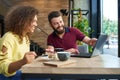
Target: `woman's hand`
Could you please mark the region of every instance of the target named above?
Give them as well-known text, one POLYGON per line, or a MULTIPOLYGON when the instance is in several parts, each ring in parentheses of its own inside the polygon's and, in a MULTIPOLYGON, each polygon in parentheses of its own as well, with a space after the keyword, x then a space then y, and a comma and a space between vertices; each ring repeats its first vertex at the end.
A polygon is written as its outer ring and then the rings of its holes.
POLYGON ((37 55, 35 52, 32 51, 30 52, 25 53, 23 60, 23 63, 27 64, 32 63, 35 58, 37 55))
POLYGON ((36 54, 35 52, 27 52, 27 54, 26 52, 23 58, 24 59, 19 60, 15 62, 10 63, 8 70, 9 73, 12 73, 20 69, 23 65, 33 62, 33 61, 37 55, 36 54))

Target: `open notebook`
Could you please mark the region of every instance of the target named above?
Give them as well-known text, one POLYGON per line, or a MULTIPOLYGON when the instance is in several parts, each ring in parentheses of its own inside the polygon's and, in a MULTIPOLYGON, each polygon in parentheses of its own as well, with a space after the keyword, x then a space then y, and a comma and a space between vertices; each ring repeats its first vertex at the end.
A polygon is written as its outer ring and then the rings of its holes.
POLYGON ((103 48, 104 44, 106 41, 108 37, 108 35, 102 34, 101 34, 98 39, 93 49, 93 52, 91 53, 85 53, 75 54, 71 54, 71 57, 78 57, 89 58, 93 56, 100 55, 98 54, 102 53, 103 48))

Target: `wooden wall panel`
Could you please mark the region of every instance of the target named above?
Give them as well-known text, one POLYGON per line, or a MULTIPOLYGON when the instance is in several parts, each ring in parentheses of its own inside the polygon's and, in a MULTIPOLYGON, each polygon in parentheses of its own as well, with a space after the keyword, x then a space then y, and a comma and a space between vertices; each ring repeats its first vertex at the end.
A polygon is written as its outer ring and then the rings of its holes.
MULTIPOLYGON (((35 42, 36 42, 43 47, 46 48, 46 42, 48 34, 49 34, 53 31, 52 30, 49 26, 48 19, 47 20, 48 13, 54 10, 58 10, 59 11, 61 9, 68 9, 69 7, 69 0, 4 0, 7 1, 9 4, 10 2, 10 7, 15 5, 18 4, 28 4, 32 5, 38 9, 39 9, 40 13, 38 17, 38 28, 39 28, 42 30, 36 29, 34 33, 31 37, 31 39, 35 42)), ((0 10, 0 14, 6 14, 7 10, 8 12, 9 7, 1 0, 0 3, 1 4, 3 5, 0 7, 5 8, 5 10, 3 9, 4 10, 3 12, 1 8, 0 10)), ((66 25, 68 24, 68 16, 65 16, 63 17, 66 25)))

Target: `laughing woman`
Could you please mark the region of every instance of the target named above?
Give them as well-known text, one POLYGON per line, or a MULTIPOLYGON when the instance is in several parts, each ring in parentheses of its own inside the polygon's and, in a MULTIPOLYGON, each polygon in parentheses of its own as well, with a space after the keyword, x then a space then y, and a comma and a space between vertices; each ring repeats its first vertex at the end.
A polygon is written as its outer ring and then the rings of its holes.
POLYGON ((8 29, 8 30, 1 39, 0 46, 0 80, 21 80, 21 73, 20 69, 23 65, 31 63, 35 58, 35 56, 37 56, 35 52, 31 52, 30 49, 30 43, 29 38, 30 34, 34 32, 34 30, 37 25, 37 20, 38 10, 31 6, 25 5, 27 6, 20 6, 20 5, 12 8, 8 13, 5 18, 5 25, 8 29))

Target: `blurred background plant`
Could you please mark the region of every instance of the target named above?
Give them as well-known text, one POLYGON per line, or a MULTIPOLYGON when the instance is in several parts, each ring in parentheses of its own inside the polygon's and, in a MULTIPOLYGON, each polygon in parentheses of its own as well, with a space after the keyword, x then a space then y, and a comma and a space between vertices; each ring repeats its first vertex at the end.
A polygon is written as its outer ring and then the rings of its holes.
MULTIPOLYGON (((90 37, 90 35, 91 35, 93 31, 89 25, 89 21, 87 17, 82 15, 82 11, 79 7, 79 9, 74 9, 78 11, 78 13, 76 13, 77 17, 77 19, 78 20, 74 21, 73 26, 77 28, 83 33, 87 36, 90 37)), ((82 41, 77 41, 78 46, 79 45, 83 45, 85 43, 80 42, 82 41)), ((90 53, 92 50, 93 49, 89 46, 88 45, 89 51, 90 53)))
POLYGON ((89 27, 89 22, 86 16, 84 16, 83 17, 82 12, 80 8, 78 9, 79 11, 77 14, 77 21, 76 21, 73 23, 74 27, 78 28, 79 30, 85 34, 85 35, 90 36, 90 35, 92 32, 90 25, 89 27))

